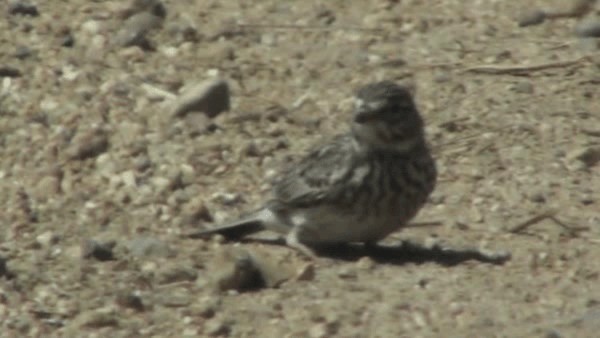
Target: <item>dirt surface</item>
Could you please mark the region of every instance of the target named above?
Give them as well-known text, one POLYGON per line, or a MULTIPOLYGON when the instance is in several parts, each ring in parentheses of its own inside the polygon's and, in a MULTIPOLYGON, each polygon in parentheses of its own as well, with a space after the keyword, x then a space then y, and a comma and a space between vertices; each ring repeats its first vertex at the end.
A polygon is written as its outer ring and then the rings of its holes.
MULTIPOLYGON (((10 1, 0 4, 0 204, 0 337, 193 337, 200 336, 243 337, 593 337, 600 329, 600 64, 598 38, 579 39, 574 32, 582 18, 563 18, 519 28, 518 21, 529 9, 566 6, 566 1, 518 1, 234 1, 172 0, 150 9, 117 1, 32 1, 10 1), (436 192, 415 221, 435 224, 409 227, 386 240, 384 249, 368 252, 359 247, 341 248, 313 261, 267 239, 236 243, 187 239, 181 235, 234 217, 259 205, 268 193, 268 180, 283 165, 323 139, 347 130, 352 91, 358 86, 384 78, 405 83, 413 87, 441 173, 436 192), (214 77, 225 78, 231 90, 231 108, 211 119, 202 113, 172 114, 177 94, 214 77), (510 260, 493 260, 484 253, 510 251, 510 260)), ((599 18, 597 7, 584 18, 599 18)))

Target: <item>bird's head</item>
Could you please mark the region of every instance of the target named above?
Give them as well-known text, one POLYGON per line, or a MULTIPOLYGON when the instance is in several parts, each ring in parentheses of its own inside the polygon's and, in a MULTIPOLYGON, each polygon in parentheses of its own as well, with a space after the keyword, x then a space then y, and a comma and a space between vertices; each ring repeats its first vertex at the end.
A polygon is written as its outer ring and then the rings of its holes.
POLYGON ((383 81, 365 85, 357 90, 355 97, 355 110, 353 116, 352 130, 360 144, 372 149, 407 152, 424 142, 423 121, 414 103, 411 93, 404 87, 389 81, 383 81))

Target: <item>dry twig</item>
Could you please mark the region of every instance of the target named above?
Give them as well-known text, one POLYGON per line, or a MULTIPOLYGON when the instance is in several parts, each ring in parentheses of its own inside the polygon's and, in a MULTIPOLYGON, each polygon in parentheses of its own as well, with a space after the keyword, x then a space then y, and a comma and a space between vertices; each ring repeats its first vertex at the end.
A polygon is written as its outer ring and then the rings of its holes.
POLYGON ((464 69, 463 72, 471 72, 475 73, 497 75, 501 74, 524 75, 532 72, 554 68, 560 68, 567 67, 579 64, 590 59, 592 55, 588 55, 572 60, 560 61, 548 63, 527 66, 523 65, 508 66, 486 65, 475 66, 464 69))
POLYGON ((511 233, 520 233, 531 226, 540 222, 546 219, 549 219, 566 230, 572 235, 576 235, 578 232, 588 230, 590 229, 587 227, 575 227, 568 225, 560 220, 556 217, 557 211, 555 210, 549 210, 533 217, 515 226, 508 231, 511 233))
POLYGON ((405 224, 405 228, 412 227, 426 227, 437 226, 441 226, 444 224, 440 221, 430 221, 428 222, 412 222, 406 225, 405 224))

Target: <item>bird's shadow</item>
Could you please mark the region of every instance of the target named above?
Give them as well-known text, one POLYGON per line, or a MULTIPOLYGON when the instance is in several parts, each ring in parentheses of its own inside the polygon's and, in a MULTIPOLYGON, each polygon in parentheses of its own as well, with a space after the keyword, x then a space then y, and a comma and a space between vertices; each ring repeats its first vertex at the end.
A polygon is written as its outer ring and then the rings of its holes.
MULTIPOLYGON (((459 249, 442 247, 441 245, 426 246, 409 241, 401 241, 400 244, 367 246, 360 244, 343 244, 332 246, 313 248, 317 256, 346 261, 355 261, 365 256, 380 264, 402 265, 411 263, 420 264, 431 262, 444 266, 454 266, 470 260, 497 265, 503 264, 511 258, 510 252, 489 252, 474 248, 459 249)), ((272 240, 252 239, 253 243, 257 241, 266 244, 285 245, 284 241, 272 240)))

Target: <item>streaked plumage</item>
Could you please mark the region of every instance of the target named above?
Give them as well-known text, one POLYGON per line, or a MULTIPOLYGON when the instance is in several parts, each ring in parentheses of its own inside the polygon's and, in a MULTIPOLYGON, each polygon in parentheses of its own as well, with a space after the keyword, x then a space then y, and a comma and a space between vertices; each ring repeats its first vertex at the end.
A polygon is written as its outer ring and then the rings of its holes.
POLYGON ((214 234, 221 234, 227 238, 234 239, 262 230, 269 230, 287 235, 287 244, 310 254, 311 250, 306 247, 351 242, 375 243, 400 228, 416 215, 434 188, 436 180, 435 164, 425 142, 422 119, 408 90, 389 81, 384 81, 366 85, 357 91, 351 131, 333 138, 329 143, 317 147, 275 180, 273 187, 273 197, 263 207, 232 223, 196 233, 192 237, 207 237, 214 234))

